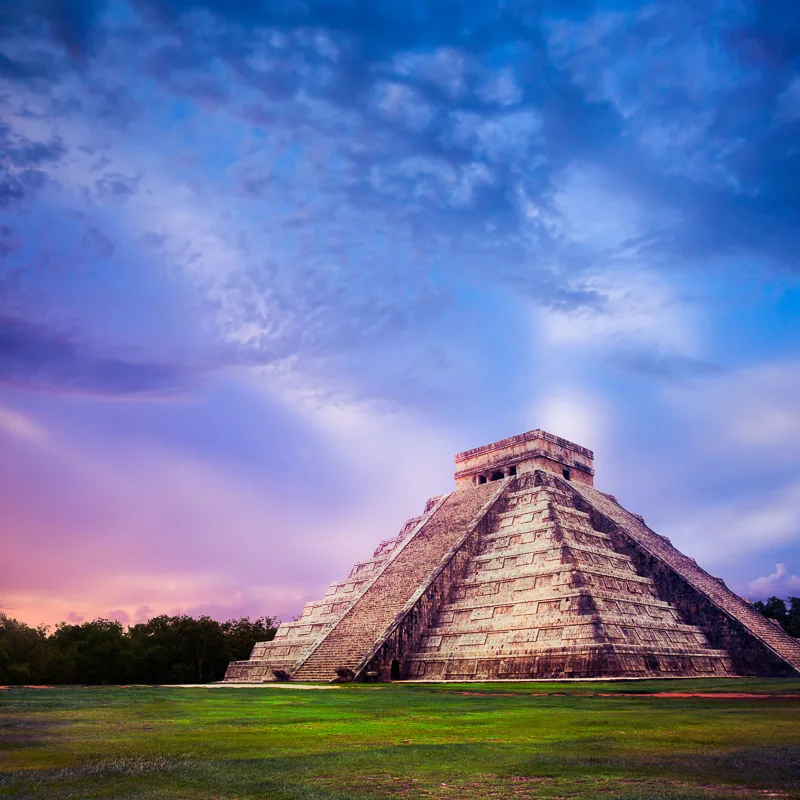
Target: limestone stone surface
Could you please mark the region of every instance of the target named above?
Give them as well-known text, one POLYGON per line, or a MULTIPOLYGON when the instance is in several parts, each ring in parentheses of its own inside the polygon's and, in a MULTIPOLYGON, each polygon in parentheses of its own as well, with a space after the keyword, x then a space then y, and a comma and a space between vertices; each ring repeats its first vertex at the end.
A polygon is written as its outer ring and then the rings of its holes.
POLYGON ((457 454, 455 460, 457 470, 455 476, 456 488, 464 488, 470 485, 479 484, 540 469, 557 473, 568 479, 593 486, 593 451, 542 430, 537 429, 457 454))

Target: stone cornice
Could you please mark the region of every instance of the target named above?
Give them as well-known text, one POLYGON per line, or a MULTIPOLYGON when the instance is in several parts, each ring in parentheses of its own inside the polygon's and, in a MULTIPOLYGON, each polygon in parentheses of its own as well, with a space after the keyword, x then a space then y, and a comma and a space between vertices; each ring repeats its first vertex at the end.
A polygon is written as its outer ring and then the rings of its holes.
POLYGON ((505 449, 529 441, 540 439, 549 441, 559 446, 576 452, 590 459, 594 459, 594 452, 577 444, 539 429, 530 431, 479 447, 458 453, 455 457, 456 464, 466 460, 498 450, 505 449))
MULTIPOLYGON (((481 474, 485 474, 495 468, 503 468, 520 463, 520 456, 514 454, 486 463, 481 464, 468 468, 456 471, 455 476, 456 480, 481 474)), ((544 458, 559 464, 565 463, 554 457, 553 454, 547 451, 538 449, 526 452, 524 460, 539 458, 544 458)), ((585 473, 594 476, 595 472, 592 468, 575 461, 567 465, 571 468, 585 473)))

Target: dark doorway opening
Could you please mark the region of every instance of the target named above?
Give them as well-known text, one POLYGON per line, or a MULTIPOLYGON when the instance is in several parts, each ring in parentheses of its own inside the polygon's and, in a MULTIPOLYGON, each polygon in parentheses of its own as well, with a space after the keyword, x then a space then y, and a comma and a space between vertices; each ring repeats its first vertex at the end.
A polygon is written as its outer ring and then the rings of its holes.
POLYGON ((570 480, 571 478, 571 473, 569 469, 565 468, 562 471, 563 476, 566 480, 570 480))
POLYGON ((492 481, 501 480, 505 477, 502 471, 497 471, 492 473, 491 478, 492 481))
POLYGON ((487 480, 486 476, 482 475, 481 474, 478 478, 478 483, 480 484, 484 484, 488 481, 487 480))
POLYGON ((516 476, 517 474, 517 466, 513 466, 509 468, 509 476, 516 476))
POLYGON ((393 681, 401 679, 401 668, 400 663, 398 659, 394 659, 391 663, 390 672, 390 679, 393 681))

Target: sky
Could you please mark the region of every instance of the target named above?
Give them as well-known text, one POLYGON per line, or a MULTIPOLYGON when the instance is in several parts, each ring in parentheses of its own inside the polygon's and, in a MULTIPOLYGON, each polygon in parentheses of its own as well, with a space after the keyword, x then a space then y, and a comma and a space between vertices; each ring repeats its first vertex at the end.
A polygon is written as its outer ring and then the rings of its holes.
POLYGON ((800 6, 793 0, 672 0, 668 2, 487 0, 5 0, 0 21, 0 611, 34 625, 108 617, 129 625, 163 613, 292 617, 423 508, 427 498, 453 489, 454 453, 540 427, 595 450, 596 483, 744 597, 800 596, 800 6))

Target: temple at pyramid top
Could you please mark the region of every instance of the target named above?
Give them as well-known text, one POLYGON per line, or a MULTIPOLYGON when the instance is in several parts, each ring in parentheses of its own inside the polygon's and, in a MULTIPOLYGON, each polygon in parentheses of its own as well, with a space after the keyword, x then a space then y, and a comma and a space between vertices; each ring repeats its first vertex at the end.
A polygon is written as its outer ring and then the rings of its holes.
POLYGON ((298 619, 281 624, 273 640, 256 644, 249 660, 229 664, 225 681, 328 681, 344 675, 369 680, 500 680, 608 677, 618 678, 759 675, 783 676, 800 674, 800 644, 646 524, 642 516, 626 511, 613 496, 594 488, 593 452, 543 430, 535 430, 456 454, 455 491, 420 502, 421 514, 407 520, 397 535, 386 539, 376 532, 377 547, 370 557, 356 563, 343 580, 335 580, 321 598, 307 603, 298 619))
POLYGON ((459 453, 455 456, 456 470, 455 477, 457 489, 514 476, 540 469, 560 475, 565 479, 592 486, 594 473, 593 464, 594 455, 591 450, 542 430, 537 429, 459 453))

